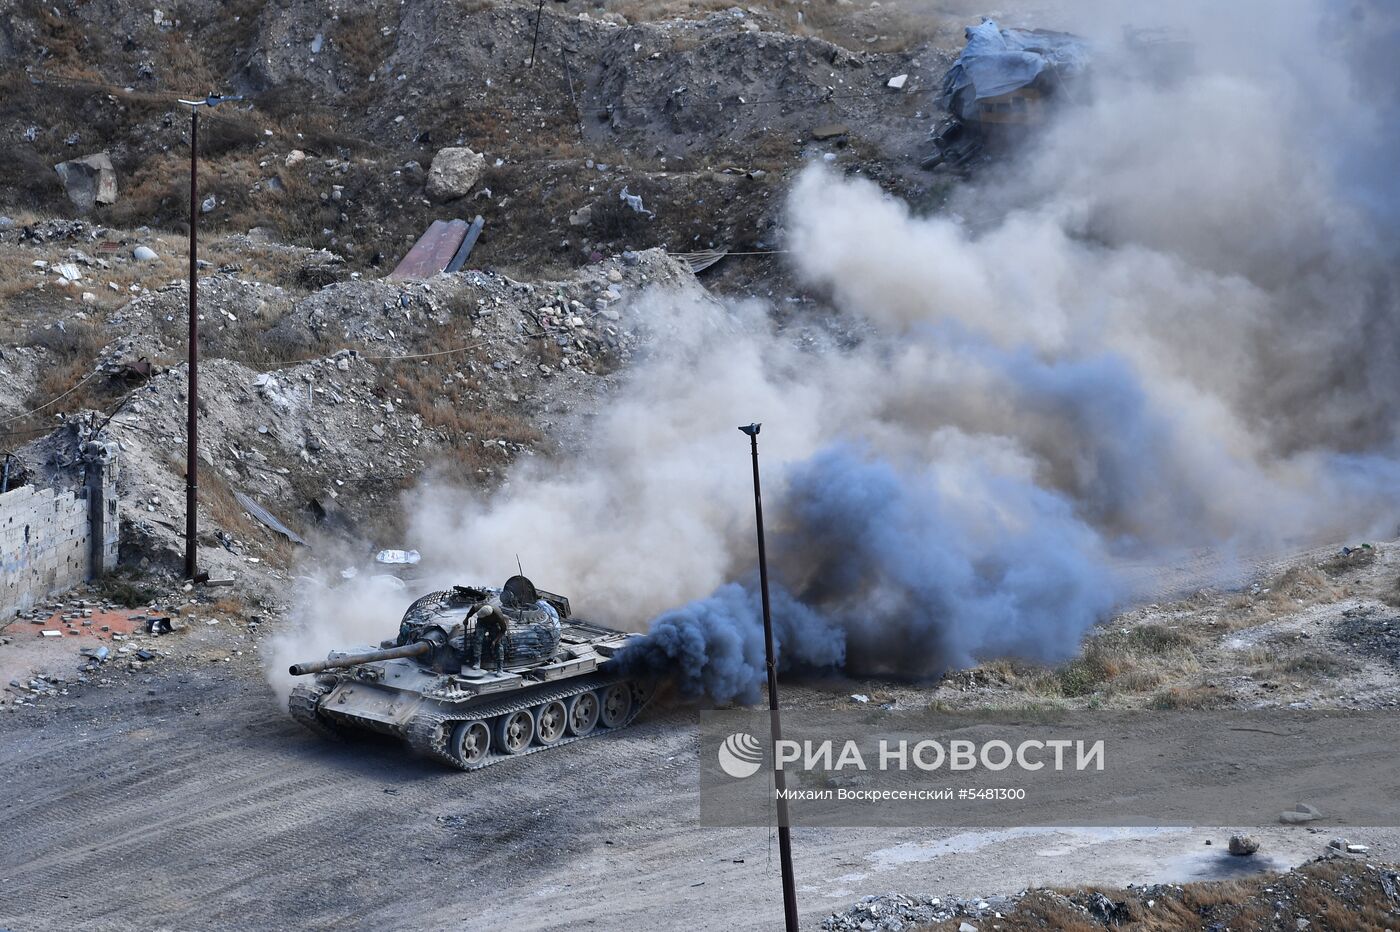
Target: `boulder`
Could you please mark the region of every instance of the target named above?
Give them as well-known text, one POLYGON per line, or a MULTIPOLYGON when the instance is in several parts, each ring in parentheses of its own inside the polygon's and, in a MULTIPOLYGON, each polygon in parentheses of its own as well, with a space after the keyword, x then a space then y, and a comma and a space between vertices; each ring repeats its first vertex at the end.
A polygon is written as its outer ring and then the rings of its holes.
POLYGON ((60 163, 54 166, 70 200, 83 212, 91 211, 97 204, 113 204, 117 198, 117 186, 115 172, 108 154, 104 152, 60 163))
POLYGON ((428 173, 426 189, 429 196, 438 200, 449 200, 461 197, 468 193, 480 177, 485 165, 485 157, 465 146, 440 149, 434 156, 428 173))
POLYGON ((1229 841, 1228 850, 1231 855, 1240 856, 1251 856, 1259 850, 1260 845, 1257 839, 1248 835, 1233 835, 1229 841))

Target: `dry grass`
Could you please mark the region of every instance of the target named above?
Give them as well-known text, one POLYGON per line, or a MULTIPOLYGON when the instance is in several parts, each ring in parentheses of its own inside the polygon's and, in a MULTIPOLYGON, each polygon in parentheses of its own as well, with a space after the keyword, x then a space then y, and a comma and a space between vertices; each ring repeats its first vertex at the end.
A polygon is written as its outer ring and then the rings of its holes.
POLYGON ((22 339, 25 344, 43 348, 49 355, 49 360, 42 370, 38 381, 24 403, 26 409, 43 408, 37 413, 4 426, 4 431, 22 435, 52 425, 55 417, 86 408, 104 408, 120 394, 120 387, 107 375, 92 377, 94 360, 107 341, 98 321, 70 319, 42 327, 35 327, 22 339))
POLYGON ((222 616, 230 618, 239 618, 247 612, 247 604, 241 596, 234 594, 222 596, 206 606, 204 610, 209 614, 222 616))
POLYGON ((360 96, 367 99, 369 90, 367 78, 378 70, 392 50, 394 42, 393 37, 383 35, 381 27, 398 24, 379 21, 379 17, 384 9, 375 4, 363 12, 342 16, 330 37, 330 44, 338 52, 340 64, 349 70, 359 79, 355 82, 361 89, 360 96))
POLYGON ((1087 639, 1081 655, 1053 672, 1038 674, 1033 687, 1038 692, 1070 698, 1080 698, 1106 692, 1143 693, 1196 671, 1198 666, 1192 649, 1199 643, 1195 637, 1179 629, 1156 625, 1144 625, 1122 631, 1107 631, 1087 639))
POLYGON ((1318 569, 1328 577, 1335 578, 1343 576, 1365 567, 1371 566, 1376 562, 1379 552, 1377 548, 1370 544, 1364 544, 1355 548, 1348 548, 1345 553, 1339 552, 1318 565, 1318 569))
POLYGON ((1250 652, 1247 659, 1253 667, 1252 675, 1257 679, 1268 680, 1283 680, 1293 682, 1308 682, 1341 676, 1356 669, 1356 665, 1345 657, 1312 647, 1296 647, 1286 641, 1277 641, 1250 652))
POLYGON ((1149 708, 1161 711, 1198 711, 1216 709, 1228 703, 1229 697, 1213 686, 1204 685, 1185 687, 1170 687, 1159 692, 1150 697, 1147 704, 1149 708))
MULTIPOLYGON (((512 454, 495 441, 534 447, 542 438, 527 417, 513 408, 493 407, 483 400, 482 383, 452 362, 419 361, 389 364, 382 372, 375 393, 419 415, 426 429, 437 431, 445 440, 442 465, 454 472, 464 471, 473 476, 492 473, 509 463, 512 454)), ((478 365, 487 365, 487 360, 483 357, 476 360, 478 365)), ((444 338, 461 340, 460 336, 444 338)))
POLYGON ((1225 631, 1251 627, 1275 620, 1279 617, 1316 604, 1335 601, 1345 594, 1346 586, 1317 567, 1295 567, 1262 584, 1257 594, 1242 592, 1229 597, 1224 603, 1225 611, 1221 612, 1216 620, 1220 630, 1225 631))

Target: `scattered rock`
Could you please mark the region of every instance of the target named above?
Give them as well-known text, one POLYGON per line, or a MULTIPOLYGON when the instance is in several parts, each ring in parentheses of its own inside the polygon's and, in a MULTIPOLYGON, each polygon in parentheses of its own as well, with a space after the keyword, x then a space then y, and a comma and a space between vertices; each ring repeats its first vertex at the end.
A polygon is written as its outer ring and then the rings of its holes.
POLYGON ((152 249, 143 245, 136 247, 133 251, 133 258, 138 261, 145 262, 154 261, 158 259, 158 254, 152 249))
POLYGON ((478 180, 485 166, 484 156, 466 147, 452 147, 439 150, 434 156, 428 174, 426 192, 430 197, 440 200, 449 200, 466 195, 478 180))
POLYGON ((91 211, 97 204, 109 205, 116 201, 118 192, 115 172, 108 154, 104 152, 56 164, 55 168, 70 200, 83 212, 91 211))
POLYGON ((902 89, 907 81, 908 77, 908 74, 901 74, 891 78, 887 83, 887 87, 894 89, 902 89))

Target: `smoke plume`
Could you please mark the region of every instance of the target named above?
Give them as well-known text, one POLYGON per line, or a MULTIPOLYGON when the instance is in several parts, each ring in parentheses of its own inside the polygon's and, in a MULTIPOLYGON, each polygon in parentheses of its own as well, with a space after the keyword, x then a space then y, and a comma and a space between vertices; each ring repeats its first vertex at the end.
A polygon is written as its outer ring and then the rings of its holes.
POLYGON ((1400 468, 1394 398, 1400 395, 1400 285, 1396 274, 1397 184, 1391 163, 1400 108, 1389 67, 1399 49, 1393 10, 1319 2, 1102 6, 1080 21, 1034 23, 1088 34, 1105 49, 1090 95, 1062 112, 1017 156, 958 186, 945 208, 922 215, 860 176, 811 167, 793 181, 786 218, 794 274, 826 297, 858 338, 831 335, 817 318, 776 327, 767 309, 751 302, 725 305, 701 294, 650 294, 631 309, 661 336, 592 424, 576 456, 521 464, 501 493, 485 498, 435 485, 418 491, 412 539, 443 578, 501 580, 520 560, 542 586, 569 594, 581 614, 650 634, 625 657, 634 668, 675 673, 686 691, 722 702, 755 700, 764 675, 749 466, 738 424, 759 419, 780 665, 918 678, 996 655, 1055 662, 1073 655, 1085 630, 1142 592, 1121 567, 1128 561, 1166 563, 1205 545, 1248 553, 1333 535, 1394 534, 1400 468), (1195 46, 1194 66, 1165 80, 1145 80, 1117 67, 1113 52, 1128 11, 1137 25, 1179 28, 1195 46))

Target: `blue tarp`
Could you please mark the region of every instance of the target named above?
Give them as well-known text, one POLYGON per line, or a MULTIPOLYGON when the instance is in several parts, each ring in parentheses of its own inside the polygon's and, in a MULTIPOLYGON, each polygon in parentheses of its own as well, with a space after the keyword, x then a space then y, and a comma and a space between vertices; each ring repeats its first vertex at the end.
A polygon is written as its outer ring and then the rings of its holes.
POLYGON ((967 45, 943 80, 941 104, 954 115, 967 119, 975 118, 977 101, 1006 94, 1035 83, 1047 72, 1053 72, 1059 78, 1075 76, 1088 66, 1089 52, 1087 41, 1072 34, 1042 30, 1000 29, 995 21, 989 19, 965 30, 967 45))

